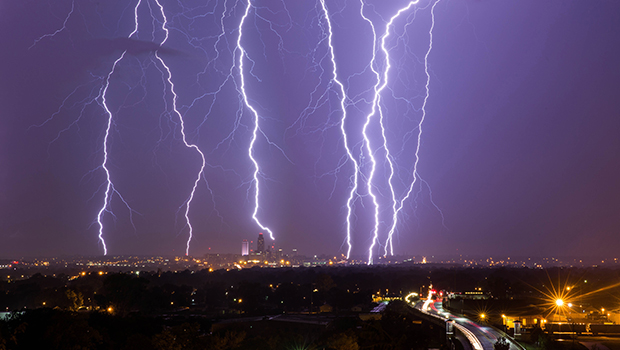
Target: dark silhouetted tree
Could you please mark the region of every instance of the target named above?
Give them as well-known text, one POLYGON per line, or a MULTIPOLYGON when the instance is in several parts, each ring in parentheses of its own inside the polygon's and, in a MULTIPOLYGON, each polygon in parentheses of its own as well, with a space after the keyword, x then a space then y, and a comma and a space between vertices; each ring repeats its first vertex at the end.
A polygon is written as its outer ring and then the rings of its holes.
POLYGON ((357 342, 357 337, 349 332, 339 333, 333 336, 329 339, 327 344, 331 348, 335 350, 359 350, 359 346, 357 342))
POLYGON ((500 337, 494 344, 494 350, 509 350, 510 346, 509 342, 504 337, 500 337))

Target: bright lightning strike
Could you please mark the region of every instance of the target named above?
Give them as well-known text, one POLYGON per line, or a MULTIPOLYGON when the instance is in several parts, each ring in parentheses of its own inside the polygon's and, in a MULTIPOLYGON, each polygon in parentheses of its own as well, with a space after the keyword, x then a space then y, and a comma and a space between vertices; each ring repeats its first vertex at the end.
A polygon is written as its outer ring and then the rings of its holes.
MULTIPOLYGON (((388 233, 388 237, 386 241, 385 250, 385 255, 388 255, 388 246, 391 254, 393 254, 393 235, 396 229, 398 222, 398 216, 404 205, 404 202, 408 199, 412 192, 415 184, 418 178, 417 169, 419 161, 419 152, 421 143, 422 131, 422 126, 426 116, 426 107, 430 92, 430 76, 428 66, 428 59, 433 47, 433 31, 435 24, 435 17, 434 13, 436 5, 441 1, 437 0, 433 4, 431 8, 431 25, 429 31, 429 47, 424 58, 424 70, 426 75, 425 94, 421 109, 422 115, 418 124, 418 128, 417 141, 415 149, 415 159, 412 173, 413 179, 406 193, 398 202, 394 201, 392 224, 388 233)), ((414 5, 419 1, 412 1, 405 7, 398 11, 396 15, 392 17, 386 26, 386 30, 382 39, 381 48, 386 58, 387 65, 384 78, 384 84, 387 84, 388 77, 387 72, 389 68, 389 51, 386 49, 385 42, 390 33, 389 30, 395 20, 404 12, 410 9, 414 5)), ((393 194, 393 186, 391 182, 392 174, 390 177, 390 188, 393 194)))
MULTIPOLYGON (((193 228, 189 217, 190 207, 195 195, 196 190, 204 171, 206 163, 205 157, 203 153, 196 144, 188 143, 185 131, 185 126, 184 119, 178 110, 177 105, 177 101, 178 97, 175 91, 173 82, 172 81, 172 74, 168 66, 159 54, 159 51, 155 51, 155 56, 159 61, 166 71, 167 75, 166 79, 170 87, 170 90, 173 96, 172 111, 178 116, 180 123, 180 131, 182 135, 182 140, 185 146, 188 148, 194 149, 201 157, 201 166, 193 185, 190 195, 186 202, 184 215, 189 232, 189 236, 186 245, 186 255, 189 255, 190 244, 193 237, 193 228)), ((165 33, 165 37, 159 45, 161 47, 164 45, 168 38, 169 34, 167 27, 167 18, 165 14, 164 9, 159 0, 155 0, 159 8, 163 18, 162 29, 165 33)))
MULTIPOLYGON (((162 0, 134 0, 126 9, 133 9, 135 27, 126 39, 138 40, 138 9, 144 13, 150 13, 151 27, 140 18, 141 30, 152 27, 149 63, 160 72, 163 89, 164 112, 159 117, 168 116, 177 136, 179 131, 184 146, 201 156, 201 165, 197 175, 192 175, 193 187, 176 214, 184 211, 185 225, 189 231, 184 253, 188 256, 195 228, 190 221, 190 213, 195 210, 197 190, 201 180, 207 181, 205 170, 206 165, 226 171, 233 170, 207 164, 206 159, 215 159, 216 150, 235 147, 238 128, 246 128, 251 133, 243 144, 243 148, 252 163, 249 167, 247 198, 253 201, 252 220, 274 240, 274 234, 262 221, 266 173, 259 150, 261 143, 278 148, 267 136, 265 109, 251 95, 254 79, 262 83, 255 73, 254 49, 250 45, 252 18, 266 22, 278 41, 277 46, 281 57, 292 53, 310 62, 306 74, 318 79, 306 108, 292 127, 299 123, 298 136, 306 136, 301 129, 314 113, 319 120, 324 109, 329 109, 326 122, 309 121, 310 127, 320 126, 311 131, 327 135, 327 129, 334 128, 339 159, 336 170, 331 173, 336 176, 343 168, 353 168, 346 182, 346 257, 350 258, 353 249, 356 211, 367 211, 373 224, 368 252, 368 263, 372 264, 378 245, 386 254, 393 254, 393 236, 398 226, 399 216, 415 185, 423 181, 417 171, 423 124, 430 92, 429 56, 433 47, 434 11, 440 0, 431 0, 423 9, 431 7, 431 25, 429 31, 429 45, 423 60, 426 81, 420 118, 415 127, 405 137, 413 165, 401 190, 395 190, 400 174, 399 153, 390 150, 393 144, 389 121, 393 116, 389 108, 390 98, 406 102, 413 110, 413 96, 394 97, 395 79, 392 64, 398 70, 396 55, 389 46, 397 32, 395 23, 407 14, 420 9, 418 0, 409 2, 392 16, 379 21, 384 33, 371 20, 371 6, 364 0, 360 0, 359 17, 372 29, 372 47, 365 46, 362 50, 373 55, 361 63, 363 69, 347 77, 347 65, 336 57, 339 47, 337 22, 342 10, 330 14, 331 3, 321 0, 314 2, 317 16, 302 24, 319 25, 320 36, 307 56, 297 47, 298 52, 285 50, 282 43, 288 36, 277 28, 291 29, 294 25, 286 6, 282 1, 290 25, 286 26, 272 23, 269 15, 278 15, 270 5, 260 7, 250 0, 243 2, 219 2, 187 9, 179 2, 183 13, 174 15, 162 0), (190 47, 208 58, 205 65, 201 64, 194 85, 203 92, 184 106, 179 97, 184 97, 182 69, 177 70, 164 51, 164 46, 174 42, 175 32, 185 37, 190 47), (237 106, 232 130, 218 142, 210 153, 199 139, 202 128, 215 119, 225 102, 219 97, 227 93, 228 83, 234 84, 233 99, 237 106), (197 18, 214 16, 209 25, 220 26, 203 37, 192 35, 193 26, 199 27, 197 18), (191 123, 193 112, 202 113, 195 129, 191 123), (230 30, 226 30, 225 21, 234 17, 230 30), (222 80, 213 79, 211 69, 222 76, 222 80), (224 69, 221 63, 229 53, 230 60, 224 69), (367 79, 358 88, 353 81, 367 79), (157 34, 166 34, 159 40, 155 40, 157 34), (355 88, 362 92, 355 96, 355 88), (340 137, 345 149, 340 148, 340 137), (359 128, 354 134, 350 128, 359 128), (360 208, 354 208, 359 199, 360 208), (358 103, 367 106, 359 109, 358 103), (364 208, 366 201, 372 204, 364 208), (236 34, 232 40, 227 36, 236 34)), ((106 255, 108 250, 103 229, 109 215, 115 218, 111 208, 115 193, 129 210, 131 216, 134 212, 113 184, 114 171, 109 158, 118 113, 113 107, 117 77, 121 76, 124 60, 129 60, 134 52, 123 49, 110 68, 91 82, 96 84, 87 99, 80 101, 83 106, 96 102, 104 110, 107 120, 102 146, 103 160, 96 169, 102 168, 106 181, 99 188, 104 194, 103 204, 97 209, 98 238, 106 255)), ((33 46, 42 40, 65 31, 71 15, 80 12, 79 2, 71 1, 71 9, 60 28, 35 40, 33 46)), ((270 41, 262 42, 264 31, 254 23, 266 59, 270 41)), ((37 127, 44 125, 69 104, 71 93, 63 102, 58 111, 37 127)), ((145 90, 146 71, 140 84, 145 90)), ((335 180, 330 196, 337 193, 335 180)), ((77 123, 79 118, 54 139, 77 123)), ((306 35, 309 28, 300 25, 306 35)), ((204 127, 204 133, 210 133, 212 129, 204 127)))
MULTIPOLYGON (((409 197, 418 178, 417 169, 422 131, 421 127, 426 115, 426 106, 430 91, 430 75, 428 69, 428 58, 432 48, 432 32, 434 28, 434 10, 439 1, 434 2, 431 9, 432 25, 429 31, 430 37, 429 48, 425 56, 426 92, 422 108, 422 116, 416 127, 418 132, 415 150, 415 162, 413 166, 413 179, 404 196, 397 196, 394 183, 396 168, 395 159, 390 150, 387 132, 386 117, 389 113, 383 109, 382 96, 390 88, 391 58, 387 43, 395 23, 404 13, 410 13, 413 8, 418 11, 419 0, 411 1, 405 6, 401 8, 386 22, 384 31, 379 38, 374 24, 365 14, 366 4, 364 0, 360 0, 360 16, 369 24, 372 31, 372 55, 367 67, 374 74, 375 80, 369 91, 373 93, 369 102, 370 110, 364 117, 358 160, 349 147, 349 134, 345 125, 348 118, 347 105, 350 101, 345 88, 338 76, 338 66, 334 51, 332 22, 325 1, 321 0, 320 3, 326 25, 327 39, 332 67, 332 78, 329 85, 335 85, 338 92, 342 114, 340 122, 341 132, 346 152, 346 159, 351 161, 354 167, 353 175, 350 177, 348 195, 346 205, 346 225, 347 259, 351 256, 353 229, 352 217, 354 209, 353 204, 359 195, 359 186, 365 186, 365 190, 371 202, 373 228, 371 236, 372 240, 368 250, 368 263, 373 264, 373 255, 380 238, 380 230, 382 206, 379 196, 383 196, 378 187, 378 157, 384 158, 387 181, 391 203, 391 220, 385 246, 385 254, 393 253, 393 237, 398 221, 398 215, 402 209, 405 201, 409 197), (380 131, 380 141, 374 139, 375 128, 380 131), (362 172, 362 164, 368 164, 368 169, 362 172), (364 185, 360 184, 359 180, 364 180, 364 185)), ((409 104, 413 103, 403 96, 403 98, 409 104)))
POLYGON ((345 128, 345 124, 347 119, 346 104, 346 98, 347 98, 344 87, 338 78, 337 67, 332 40, 333 35, 332 26, 327 8, 324 0, 320 0, 321 4, 327 26, 328 33, 328 44, 331 54, 333 82, 338 86, 341 97, 340 100, 340 105, 342 112, 342 117, 340 123, 344 146, 349 160, 354 164, 354 172, 350 179, 352 183, 346 205, 347 209, 346 220, 346 239, 348 247, 346 257, 348 260, 351 254, 352 244, 351 230, 352 226, 352 206, 357 193, 359 166, 348 145, 348 136, 345 128))
POLYGON ((266 226, 262 224, 257 215, 260 207, 259 198, 260 183, 259 179, 261 175, 259 164, 254 155, 254 147, 258 137, 258 133, 262 133, 259 126, 260 118, 258 112, 249 101, 245 88, 246 84, 245 79, 244 64, 244 60, 247 56, 246 52, 241 42, 243 33, 242 29, 249 12, 252 7, 252 2, 248 0, 246 8, 239 25, 239 33, 237 41, 237 48, 240 52, 239 57, 238 66, 240 78, 240 85, 239 89, 241 94, 243 95, 243 99, 246 106, 251 112, 253 116, 254 124, 252 135, 248 149, 248 155, 254 166, 253 178, 252 182, 254 186, 254 210, 252 214, 252 218, 261 229, 269 233, 271 239, 273 240, 274 238, 273 232, 266 226))
POLYGON ((422 125, 426 116, 426 105, 429 95, 430 76, 428 70, 428 57, 432 48, 432 34, 434 27, 434 10, 439 0, 435 1, 432 6, 431 13, 432 24, 429 31, 430 39, 429 49, 426 53, 424 62, 426 78, 426 92, 421 110, 422 116, 417 126, 418 132, 415 150, 415 159, 413 167, 413 179, 405 195, 398 199, 394 186, 395 165, 393 156, 390 151, 388 139, 386 132, 385 114, 382 103, 382 95, 390 83, 389 77, 391 65, 390 50, 385 46, 395 22, 403 13, 410 12, 413 7, 418 4, 419 0, 411 1, 405 6, 399 9, 386 23, 384 32, 378 40, 375 25, 365 14, 365 0, 360 0, 360 16, 370 25, 373 35, 372 56, 368 66, 375 77, 370 112, 366 115, 364 125, 362 130, 364 154, 368 156, 370 168, 366 179, 367 191, 372 201, 374 214, 373 219, 374 224, 371 243, 368 252, 368 263, 372 264, 375 247, 379 239, 380 213, 380 204, 376 190, 375 178, 378 164, 377 160, 378 152, 382 149, 382 156, 387 164, 387 184, 389 189, 391 204, 392 220, 385 244, 385 255, 389 253, 393 254, 393 234, 398 223, 398 214, 402 210, 404 202, 410 195, 417 180, 417 169, 422 130, 422 125), (380 147, 375 146, 370 136, 370 130, 375 125, 379 126, 382 140, 380 147), (379 63, 378 52, 382 53, 383 63, 379 63), (372 121, 378 115, 378 124, 372 121), (381 46, 378 51, 376 46, 381 46))
MULTIPOLYGON (((97 77, 92 81, 103 81, 96 95, 91 95, 77 103, 82 105, 78 118, 72 122, 69 126, 59 131, 56 137, 49 143, 51 144, 58 140, 62 134, 78 123, 84 114, 86 107, 95 102, 104 110, 107 120, 102 144, 103 154, 103 160, 101 164, 97 169, 102 168, 105 174, 105 182, 99 188, 105 187, 103 202, 97 213, 96 221, 99 228, 98 233, 98 239, 102 246, 104 255, 107 255, 107 245, 104 238, 104 225, 103 220, 106 213, 110 214, 115 220, 116 218, 110 207, 111 207, 112 196, 116 195, 128 209, 130 221, 135 231, 135 226, 133 222, 133 214, 135 212, 115 187, 108 167, 109 153, 108 149, 110 136, 114 122, 114 116, 108 105, 107 95, 110 85, 110 81, 118 66, 125 56, 128 50, 124 50, 113 63, 111 69, 102 77, 97 77)), ((34 41, 30 48, 34 47, 38 43, 43 39, 53 37, 67 29, 68 22, 75 10, 75 1, 72 1, 70 11, 65 18, 62 27, 52 33, 43 35, 34 41)), ((65 108, 68 101, 81 88, 86 85, 82 85, 77 88, 70 94, 65 99, 57 111, 49 118, 39 125, 34 125, 34 127, 41 127, 50 122, 65 108)), ((138 9, 141 4, 142 0, 138 0, 134 8, 134 28, 127 38, 131 38, 138 33, 138 9)))
MULTIPOLYGON (((379 224, 379 205, 376 197, 372 191, 374 174, 376 169, 376 162, 367 132, 367 129, 373 116, 379 111, 381 132, 383 140, 383 146, 385 150, 390 172, 388 181, 390 184, 390 190, 393 203, 395 203, 395 194, 391 183, 394 172, 394 167, 391 158, 385 134, 385 129, 383 121, 383 114, 380 108, 381 93, 388 83, 388 74, 390 66, 388 52, 384 50, 386 65, 384 73, 383 84, 379 73, 376 69, 376 31, 372 21, 364 15, 364 8, 365 4, 363 0, 360 0, 361 5, 360 10, 360 14, 363 19, 370 24, 373 35, 372 58, 369 65, 373 73, 376 77, 376 83, 374 87, 374 96, 372 102, 371 112, 367 115, 363 130, 363 134, 368 154, 371 160, 371 171, 368 180, 368 191, 372 198, 375 210, 374 215, 374 226, 371 244, 369 250, 368 264, 373 264, 373 250, 378 238, 379 224)), ((394 20, 401 12, 406 10, 418 1, 411 2, 407 8, 401 10, 390 20, 386 26, 386 32, 382 38, 382 49, 384 46, 385 40, 389 34, 389 28, 394 20)))
MULTIPOLYGON (((113 115, 107 104, 106 96, 110 83, 110 79, 118 64, 124 57, 127 51, 126 49, 115 62, 106 78, 104 87, 103 85, 100 95, 101 97, 101 104, 105 111, 107 116, 107 125, 103 142, 103 149, 104 159, 101 166, 106 175, 106 189, 104 193, 104 202, 97 215, 97 222, 99 226, 99 232, 98 237, 103 247, 104 255, 107 255, 107 246, 104 239, 104 232, 103 217, 106 212, 110 212, 109 206, 110 206, 111 195, 115 193, 118 195, 131 212, 133 211, 122 197, 116 190, 111 179, 110 172, 107 166, 108 158, 108 141, 113 121, 113 115)), ((141 3, 141 0, 139 0, 134 9, 134 20, 135 26, 133 31, 129 34, 128 38, 130 38, 138 32, 138 9, 141 3)))
POLYGON ((104 213, 108 210, 111 193, 114 189, 112 181, 110 177, 110 172, 107 167, 108 155, 108 140, 112 123, 112 114, 107 105, 105 96, 109 86, 110 77, 113 73, 118 63, 124 57, 125 51, 115 62, 111 70, 107 77, 106 82, 101 95, 102 102, 101 103, 105 110, 108 118, 103 145, 103 149, 104 159, 101 167, 104 171, 106 175, 106 189, 104 193, 104 202, 97 216, 97 220, 99 227, 99 232, 98 237, 103 247, 104 255, 107 255, 107 246, 103 237, 103 232, 104 226, 102 220, 104 213))

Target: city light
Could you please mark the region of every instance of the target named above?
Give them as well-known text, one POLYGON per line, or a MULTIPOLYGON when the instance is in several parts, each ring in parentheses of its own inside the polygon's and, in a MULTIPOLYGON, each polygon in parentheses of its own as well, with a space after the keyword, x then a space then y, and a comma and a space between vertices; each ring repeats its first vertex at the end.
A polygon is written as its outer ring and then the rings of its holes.
POLYGON ((412 303, 412 300, 410 299, 418 297, 418 293, 414 292, 412 292, 405 296, 405 298, 404 298, 407 303, 412 303))
POLYGON ((575 285, 566 279, 563 284, 560 278, 557 283, 552 280, 547 271, 548 284, 544 284, 544 289, 539 289, 534 286, 530 286, 535 289, 542 295, 541 304, 544 308, 543 314, 545 318, 549 318, 553 321, 560 320, 566 320, 568 317, 568 313, 571 313, 570 306, 577 297, 574 286, 575 285))

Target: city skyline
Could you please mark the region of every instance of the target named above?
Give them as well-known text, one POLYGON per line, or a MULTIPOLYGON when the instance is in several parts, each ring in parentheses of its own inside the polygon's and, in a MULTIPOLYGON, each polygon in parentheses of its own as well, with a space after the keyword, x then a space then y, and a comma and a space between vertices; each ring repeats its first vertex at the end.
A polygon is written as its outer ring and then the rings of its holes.
POLYGON ((392 2, 364 1, 282 3, 236 1, 180 3, 150 0, 111 4, 82 3, 68 0, 42 5, 19 3, 2 4, 0 43, 8 52, 0 58, 0 257, 79 255, 204 255, 213 252, 239 252, 239 243, 265 233, 264 247, 299 249, 301 254, 368 256, 381 256, 393 246, 395 255, 560 256, 613 258, 620 241, 620 98, 620 3, 510 2, 429 0, 392 2), (390 47, 389 71, 381 47, 390 47), (384 88, 379 84, 383 73, 390 77, 384 88))

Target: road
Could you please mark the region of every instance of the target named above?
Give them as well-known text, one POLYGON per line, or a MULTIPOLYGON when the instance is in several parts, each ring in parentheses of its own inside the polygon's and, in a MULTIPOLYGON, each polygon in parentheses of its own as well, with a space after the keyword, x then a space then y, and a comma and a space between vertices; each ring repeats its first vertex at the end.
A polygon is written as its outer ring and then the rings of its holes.
MULTIPOLYGON (((454 326, 465 335, 471 344, 473 350, 494 350, 494 345, 500 337, 506 337, 505 333, 492 327, 487 326, 476 323, 465 317, 455 315, 443 309, 441 301, 433 302, 419 302, 415 304, 415 308, 430 315, 444 319, 445 321, 450 320, 454 321, 454 326)), ((510 344, 510 350, 525 350, 520 345, 509 338, 506 338, 510 344)))

